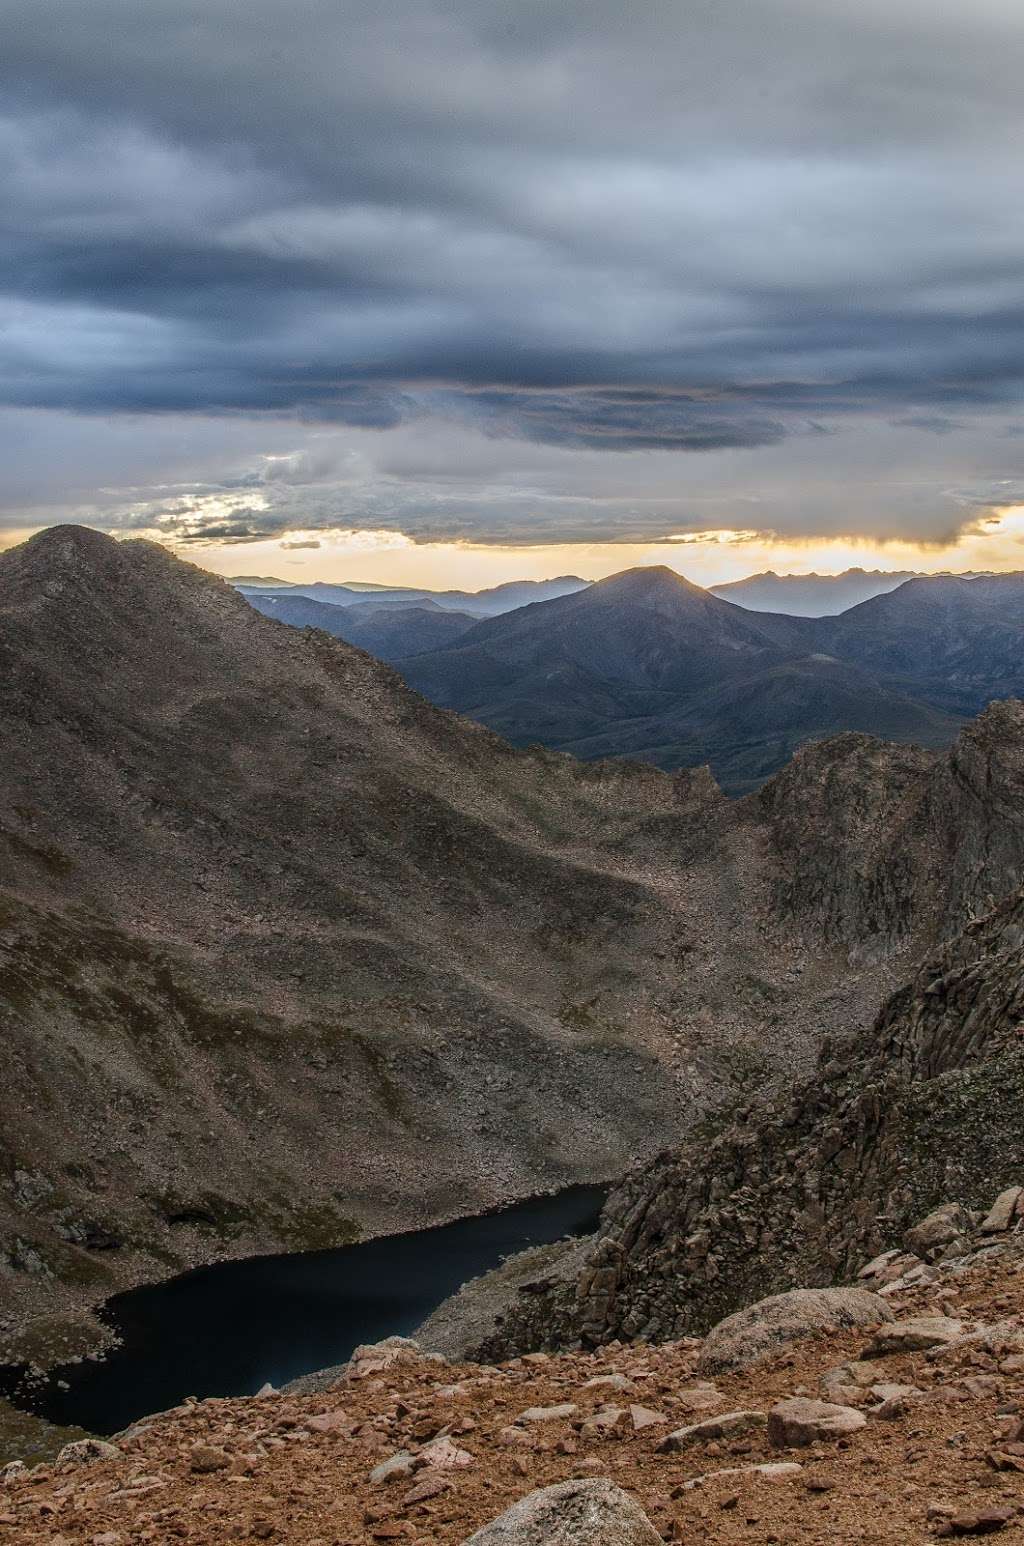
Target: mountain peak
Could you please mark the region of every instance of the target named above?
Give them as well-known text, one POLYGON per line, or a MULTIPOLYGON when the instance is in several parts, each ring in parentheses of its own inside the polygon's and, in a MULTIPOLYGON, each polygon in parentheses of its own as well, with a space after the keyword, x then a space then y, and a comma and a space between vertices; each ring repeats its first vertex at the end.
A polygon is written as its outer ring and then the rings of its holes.
POLYGON ((620 572, 596 583, 586 594, 613 596, 625 600, 650 600, 655 598, 696 597, 711 599, 707 592, 664 564, 638 567, 620 572))

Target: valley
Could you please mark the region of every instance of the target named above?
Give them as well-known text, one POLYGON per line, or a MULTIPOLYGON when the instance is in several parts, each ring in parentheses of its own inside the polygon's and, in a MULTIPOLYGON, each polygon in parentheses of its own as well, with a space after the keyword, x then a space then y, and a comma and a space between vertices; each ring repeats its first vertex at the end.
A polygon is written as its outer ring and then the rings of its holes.
MULTIPOLYGON (((8 1062, 0 1106, 0 1359, 15 1363, 54 1343, 87 1351, 99 1335, 83 1311, 129 1286, 237 1255, 330 1246, 434 1223, 577 1182, 609 1180, 731 1091, 788 1081, 808 1066, 823 1030, 866 1023, 915 940, 931 937, 941 890, 924 888, 913 910, 866 923, 873 959, 851 969, 844 946, 779 910, 781 809, 727 801, 709 778, 619 762, 584 765, 548 750, 517 751, 486 729, 426 704, 383 664, 320 633, 285 628, 259 616, 236 591, 154 546, 57 527, 0 557, 0 721, 5 747, 0 845, 0 1012, 8 1062)), ((931 753, 854 742, 840 757, 869 762, 887 815, 943 777, 931 753)), ((823 777, 812 758, 797 779, 823 777)))

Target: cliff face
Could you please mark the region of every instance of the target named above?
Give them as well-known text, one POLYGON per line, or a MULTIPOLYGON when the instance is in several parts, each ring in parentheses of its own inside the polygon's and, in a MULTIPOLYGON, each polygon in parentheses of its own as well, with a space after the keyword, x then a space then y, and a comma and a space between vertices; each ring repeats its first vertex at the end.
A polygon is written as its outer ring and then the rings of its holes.
POLYGON ((962 732, 948 754, 938 757, 914 747, 889 745, 864 736, 845 735, 807 747, 751 800, 768 829, 774 865, 774 911, 800 925, 810 937, 857 950, 921 937, 923 931, 945 938, 1020 883, 1022 876, 1021 809, 1024 798, 1024 704, 1010 700, 993 704, 962 732))
POLYGON ((1017 891, 926 960, 906 987, 890 997, 871 1032, 824 1044, 816 1073, 787 1102, 766 1110, 740 1109, 732 1120, 631 1173, 607 1203, 599 1236, 577 1252, 571 1273, 550 1273, 548 1285, 535 1282, 480 1349, 488 1357, 531 1346, 640 1337, 659 1340, 699 1331, 750 1300, 795 1285, 824 1285, 842 1278, 867 1256, 896 1243, 912 1221, 950 1197, 981 1207, 995 1189, 1014 1180, 1024 1163, 1024 892, 1017 891))

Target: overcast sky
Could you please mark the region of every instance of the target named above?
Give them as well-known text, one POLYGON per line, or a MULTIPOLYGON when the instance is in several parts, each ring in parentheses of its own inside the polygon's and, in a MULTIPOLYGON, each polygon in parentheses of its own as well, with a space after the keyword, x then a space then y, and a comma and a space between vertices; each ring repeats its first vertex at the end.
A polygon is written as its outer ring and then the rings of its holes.
POLYGON ((340 544, 623 545, 632 549, 707 530, 745 533, 755 545, 813 540, 952 544, 994 508, 1024 502, 1024 94, 1024 7, 1014 0, 469 0, 0 0, 0 541, 61 518, 164 536, 220 568, 252 569, 249 553, 313 564, 340 544))

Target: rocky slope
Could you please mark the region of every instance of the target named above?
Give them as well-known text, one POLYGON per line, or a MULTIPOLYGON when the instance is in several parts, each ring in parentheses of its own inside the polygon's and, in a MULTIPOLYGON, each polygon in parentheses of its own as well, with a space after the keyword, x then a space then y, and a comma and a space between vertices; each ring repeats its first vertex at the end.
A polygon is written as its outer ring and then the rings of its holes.
POLYGON ((702 1330, 722 1315, 761 1295, 801 1284, 835 1283, 866 1255, 897 1243, 913 1219, 951 1194, 975 1206, 1024 1167, 1024 892, 1017 890, 924 961, 908 985, 889 999, 871 1031, 825 1042, 815 1075, 785 1100, 721 1113, 691 1142, 632 1172, 608 1201, 599 1236, 550 1254, 537 1270, 480 1282, 439 1312, 437 1333, 451 1343, 467 1335, 485 1357, 578 1341, 591 1345, 620 1337, 666 1338, 702 1330))
POLYGON ((0 1470, 0 1531, 11 1546, 166 1546, 262 1541, 291 1546, 359 1546, 398 1541, 423 1546, 652 1546, 710 1536, 728 1546, 756 1540, 814 1546, 824 1540, 887 1543, 1000 1533, 1009 1541, 1024 1537, 1024 1256, 1016 1188, 985 1219, 949 1204, 966 1222, 944 1263, 871 1265, 862 1288, 756 1304, 739 1323, 721 1325, 703 1342, 686 1338, 657 1346, 611 1344, 590 1352, 537 1354, 496 1366, 445 1363, 398 1337, 357 1351, 347 1368, 311 1388, 184 1404, 107 1441, 75 1442, 52 1463, 0 1470))
MULTIPOLYGON (((834 942, 783 888, 790 839, 771 804, 732 805, 703 773, 671 778, 631 764, 583 766, 548 752, 516 752, 485 729, 426 705, 383 665, 318 631, 298 632, 262 618, 232 588, 144 543, 118 543, 78 527, 51 530, 0 558, 0 1012, 6 1057, 0 1105, 0 1357, 46 1356, 56 1314, 195 1261, 249 1251, 333 1244, 366 1232, 414 1226, 568 1181, 611 1176, 685 1126, 726 1088, 793 1079, 824 1029, 866 1022, 904 954, 930 938, 940 905, 964 906, 961 879, 890 918, 876 909, 834 942), (845 938, 855 936, 877 959, 851 969, 845 938)), ((849 748, 892 793, 892 811, 947 785, 948 765, 925 754, 856 741, 849 748)), ((930 853, 936 838, 926 815, 908 847, 930 853)), ((1013 864, 1021 818, 1010 817, 1004 859, 1013 864)), ((823 774, 812 757, 803 772, 809 801, 823 774)))

